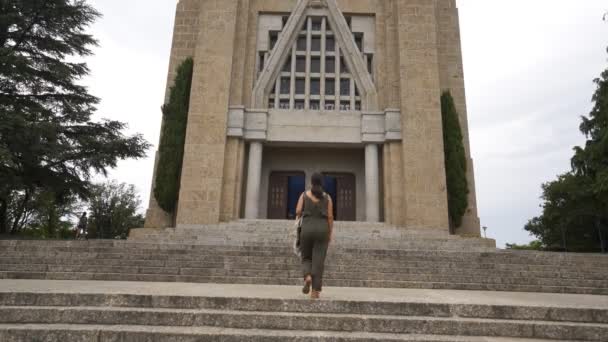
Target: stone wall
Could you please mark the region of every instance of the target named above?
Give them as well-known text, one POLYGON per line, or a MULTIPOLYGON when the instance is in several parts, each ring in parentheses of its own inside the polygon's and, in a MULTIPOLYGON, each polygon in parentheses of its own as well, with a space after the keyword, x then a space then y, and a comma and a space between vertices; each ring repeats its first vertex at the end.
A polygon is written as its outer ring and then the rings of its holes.
POLYGON ((425 0, 397 1, 397 8, 399 63, 401 109, 402 113, 403 159, 405 225, 409 227, 447 229, 448 225, 447 196, 443 148, 442 121, 441 117, 439 72, 438 67, 437 30, 435 11, 435 1, 425 0))
POLYGON ((229 104, 229 91, 232 81, 232 71, 236 30, 238 0, 207 0, 200 2, 199 23, 199 32, 195 55, 195 63, 189 114, 177 217, 176 224, 199 224, 216 223, 220 220, 221 196, 223 187, 226 144, 227 111, 229 104))
POLYGON ((480 236, 480 224, 477 212, 476 196, 473 161, 471 157, 467 112, 465 87, 458 11, 455 0, 443 0, 438 2, 437 11, 437 16, 439 37, 438 41, 441 84, 441 90, 449 90, 454 98, 455 104, 460 116, 460 123, 463 134, 465 151, 468 163, 467 172, 467 178, 470 190, 468 199, 469 206, 464 216, 462 226, 456 229, 457 235, 480 236))
MULTIPOLYGON (((199 27, 199 0, 180 0, 176 8, 175 21, 168 73, 166 85, 165 102, 168 101, 169 94, 169 90, 173 83, 176 76, 176 71, 178 67, 186 58, 194 56, 199 27)), ((152 183, 148 209, 146 215, 145 228, 159 228, 170 227, 174 225, 173 215, 162 210, 157 203, 153 193, 156 176, 156 171, 158 156, 158 152, 156 152, 152 183)))

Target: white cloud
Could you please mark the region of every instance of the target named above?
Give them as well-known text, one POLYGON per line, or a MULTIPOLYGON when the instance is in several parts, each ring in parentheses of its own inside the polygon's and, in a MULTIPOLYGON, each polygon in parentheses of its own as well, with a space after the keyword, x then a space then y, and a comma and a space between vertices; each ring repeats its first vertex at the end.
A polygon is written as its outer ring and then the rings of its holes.
POLYGON ((489 227, 488 234, 498 239, 499 246, 509 242, 523 243, 531 239, 523 229, 527 220, 540 213, 540 184, 555 179, 556 175, 568 170, 573 147, 584 140, 578 129, 581 115, 588 113, 591 107, 590 99, 594 89, 592 81, 606 66, 608 39, 608 24, 600 20, 607 6, 604 1, 510 0, 459 0, 472 151, 475 162, 479 212, 483 224, 489 227))

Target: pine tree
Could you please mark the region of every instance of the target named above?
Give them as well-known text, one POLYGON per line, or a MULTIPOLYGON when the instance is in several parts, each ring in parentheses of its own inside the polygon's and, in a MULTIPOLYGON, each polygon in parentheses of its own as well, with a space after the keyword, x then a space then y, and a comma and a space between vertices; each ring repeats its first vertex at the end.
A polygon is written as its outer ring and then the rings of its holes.
POLYGON ((87 27, 99 17, 99 13, 83 0, 1 0, 0 5, 0 235, 22 220, 23 212, 36 193, 42 191, 52 193, 59 199, 75 194, 84 198, 89 195, 91 187, 90 178, 95 173, 105 174, 108 168, 115 167, 119 159, 144 157, 149 146, 140 135, 126 136, 122 133, 126 124, 116 121, 92 122, 91 117, 99 100, 88 93, 87 88, 77 83, 90 72, 82 58, 91 54, 91 47, 97 46, 97 41, 86 32, 87 27), (13 223, 8 222, 8 216, 13 217, 13 223))
POLYGON ((443 128, 444 148, 448 201, 448 208, 451 228, 461 226, 463 217, 468 207, 468 196, 469 192, 467 179, 466 177, 467 165, 462 132, 460 125, 458 113, 455 106, 453 98, 448 90, 442 94, 441 100, 443 128))
POLYGON ((161 134, 154 192, 155 197, 160 207, 168 213, 174 213, 177 204, 179 193, 187 123, 193 70, 193 62, 192 58, 187 58, 178 68, 174 84, 170 89, 169 102, 162 107, 163 117, 163 125, 161 134))

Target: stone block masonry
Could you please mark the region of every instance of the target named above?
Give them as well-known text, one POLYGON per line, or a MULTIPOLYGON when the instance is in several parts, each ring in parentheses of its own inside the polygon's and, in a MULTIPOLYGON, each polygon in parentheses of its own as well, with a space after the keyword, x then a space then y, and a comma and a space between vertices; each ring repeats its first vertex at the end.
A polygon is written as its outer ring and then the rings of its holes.
POLYGON ((398 35, 400 90, 400 95, 402 110, 403 164, 405 211, 405 226, 436 228, 448 227, 447 193, 444 161, 438 61, 437 38, 437 28, 435 10, 435 1, 398 1, 397 9, 398 35))
MULTIPOLYGON (((199 25, 199 0, 180 0, 177 5, 176 9, 175 20, 168 74, 167 79, 165 97, 165 101, 168 100, 170 88, 173 84, 178 66, 188 57, 193 57, 198 37, 199 25)), ((156 169, 156 162, 158 156, 156 153, 154 171, 151 187, 151 192, 145 223, 145 228, 161 228, 173 226, 174 223, 172 215, 162 210, 157 203, 153 193, 155 181, 156 169)))
POLYGON ((238 0, 210 0, 200 2, 199 35, 194 57, 195 63, 183 169, 177 215, 177 224, 199 224, 219 222, 221 197, 224 171, 224 155, 226 148, 226 115, 229 104, 229 91, 232 80, 231 76, 237 14, 238 0))

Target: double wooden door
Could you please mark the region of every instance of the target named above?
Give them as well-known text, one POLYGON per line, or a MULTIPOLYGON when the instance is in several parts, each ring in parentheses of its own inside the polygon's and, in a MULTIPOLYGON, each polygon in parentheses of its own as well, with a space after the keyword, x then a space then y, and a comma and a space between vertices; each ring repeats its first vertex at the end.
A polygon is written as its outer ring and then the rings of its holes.
MULTIPOLYGON (((268 219, 293 219, 295 216, 295 210, 300 194, 305 191, 305 173, 296 171, 294 172, 272 172, 270 176, 269 185, 268 208, 267 213, 268 219)), ((334 204, 334 219, 340 221, 356 221, 356 179, 353 174, 345 173, 323 173, 324 177, 324 186, 325 190, 331 197, 334 204)))

